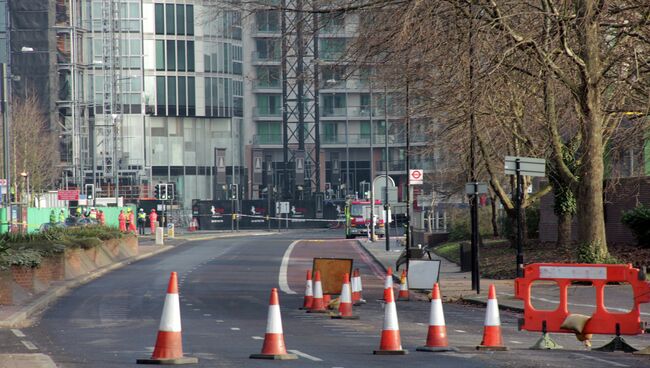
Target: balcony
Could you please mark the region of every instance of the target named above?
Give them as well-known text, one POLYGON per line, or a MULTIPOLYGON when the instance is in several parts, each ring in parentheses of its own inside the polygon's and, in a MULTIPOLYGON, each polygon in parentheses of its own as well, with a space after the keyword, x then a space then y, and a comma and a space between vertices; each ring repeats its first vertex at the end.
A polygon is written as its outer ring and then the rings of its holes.
POLYGON ((271 81, 258 80, 254 80, 253 83, 253 89, 254 91, 265 90, 276 90, 281 88, 281 83, 279 80, 271 81))
MULTIPOLYGON (((394 171, 402 171, 402 172, 406 170, 406 161, 404 160, 392 160, 388 162, 388 170, 389 172, 394 171)), ((376 161, 375 164, 375 170, 378 172, 385 172, 386 170, 386 161, 382 160, 383 161, 376 161)))
POLYGON ((253 136, 253 144, 258 146, 261 145, 282 145, 283 143, 282 138, 282 134, 257 134, 253 136))
POLYGON ((320 109, 320 113, 321 117, 345 117, 347 112, 347 108, 343 107, 324 107, 320 109))
POLYGON ((255 63, 280 63, 281 59, 281 54, 278 49, 278 52, 266 52, 256 51, 252 52, 252 61, 255 63))
POLYGON ((253 117, 256 118, 282 118, 282 114, 281 109, 280 107, 272 108, 273 109, 256 107, 255 108, 253 112, 253 117))

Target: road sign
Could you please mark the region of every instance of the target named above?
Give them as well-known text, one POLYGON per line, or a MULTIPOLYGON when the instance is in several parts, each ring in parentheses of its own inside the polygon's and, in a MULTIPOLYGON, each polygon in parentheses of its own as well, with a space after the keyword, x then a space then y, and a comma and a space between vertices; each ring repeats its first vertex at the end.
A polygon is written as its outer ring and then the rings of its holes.
POLYGON ((70 200, 74 201, 79 200, 79 190, 59 190, 57 193, 57 199, 60 200, 70 200))
POLYGON ((289 202, 276 202, 276 214, 289 214, 290 210, 290 206, 289 202))
POLYGON ((0 186, 7 186, 7 179, 0 179, 0 186))
POLYGON ((422 185, 423 183, 423 170, 421 169, 411 169, 413 170, 409 170, 409 184, 412 185, 422 185))
POLYGON ((465 184, 465 191, 467 195, 473 195, 475 194, 475 190, 478 189, 476 192, 480 194, 484 194, 488 193, 488 191, 487 184, 485 183, 477 182, 479 183, 470 182, 465 184), (479 188, 475 188, 475 184, 477 184, 479 188))
POLYGON ((528 157, 506 156, 505 159, 505 175, 516 175, 516 164, 519 159, 519 165, 520 175, 526 176, 541 177, 545 177, 545 159, 533 158, 528 157))

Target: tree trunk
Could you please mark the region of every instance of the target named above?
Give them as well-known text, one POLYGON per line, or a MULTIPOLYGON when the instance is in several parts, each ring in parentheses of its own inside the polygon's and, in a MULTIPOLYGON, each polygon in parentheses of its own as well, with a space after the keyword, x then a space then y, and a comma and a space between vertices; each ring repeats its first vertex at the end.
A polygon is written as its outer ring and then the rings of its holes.
POLYGON ((572 222, 573 216, 568 213, 563 213, 558 216, 558 233, 556 245, 562 248, 568 248, 572 241, 572 222))
POLYGON ((577 193, 578 240, 581 244, 589 244, 594 250, 596 257, 600 259, 607 257, 608 253, 606 240, 603 203, 603 180, 604 176, 603 143, 604 117, 602 111, 601 91, 602 79, 602 69, 600 51, 598 13, 598 3, 587 1, 582 3, 578 12, 584 19, 578 31, 583 46, 580 53, 585 65, 582 69, 579 91, 580 108, 583 120, 582 128, 584 139, 584 150, 583 155, 587 158, 583 161, 580 171, 581 182, 578 186, 577 193))
POLYGON ((491 203, 491 221, 493 232, 493 236, 496 238, 500 237, 499 236, 498 226, 497 219, 497 210, 496 201, 497 197, 493 195, 490 199, 491 203))

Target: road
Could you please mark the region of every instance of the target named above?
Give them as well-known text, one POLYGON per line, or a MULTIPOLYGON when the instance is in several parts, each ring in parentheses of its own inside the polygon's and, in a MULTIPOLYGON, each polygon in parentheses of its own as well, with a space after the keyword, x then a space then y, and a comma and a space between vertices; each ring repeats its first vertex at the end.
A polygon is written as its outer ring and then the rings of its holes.
MULTIPOLYGON (((246 237, 192 242, 160 255, 132 264, 76 289, 45 312, 36 326, 14 331, 25 335, 0 348, 4 352, 38 352, 50 355, 59 367, 116 367, 135 366, 136 359, 149 357, 153 348, 170 271, 178 271, 185 355, 199 357, 198 367, 257 367, 264 366, 293 367, 382 367, 434 365, 440 367, 543 367, 551 366, 591 367, 635 367, 650 366, 649 357, 584 351, 572 336, 557 336, 557 341, 570 350, 554 351, 532 351, 527 349, 540 336, 516 330, 518 315, 502 311, 501 317, 506 344, 511 347, 511 351, 490 353, 476 352, 473 347, 480 342, 485 310, 479 307, 445 303, 445 314, 451 344, 462 349, 459 353, 421 353, 414 350, 425 341, 428 318, 428 302, 401 302, 397 305, 403 346, 411 352, 405 356, 373 356, 372 351, 378 347, 383 316, 382 305, 378 300, 382 292, 381 270, 354 241, 341 240, 338 233, 316 230, 306 234, 291 233, 262 237, 246 237), (313 257, 353 257, 364 278, 364 296, 369 303, 354 310, 362 317, 356 321, 331 320, 320 315, 307 314, 297 309, 301 305, 305 271, 310 265, 313 257), (283 283, 280 294, 284 332, 288 349, 300 355, 300 360, 278 362, 250 360, 249 355, 260 351, 265 330, 269 291, 283 283)), ((597 347, 608 339, 599 337, 593 342, 597 347)))

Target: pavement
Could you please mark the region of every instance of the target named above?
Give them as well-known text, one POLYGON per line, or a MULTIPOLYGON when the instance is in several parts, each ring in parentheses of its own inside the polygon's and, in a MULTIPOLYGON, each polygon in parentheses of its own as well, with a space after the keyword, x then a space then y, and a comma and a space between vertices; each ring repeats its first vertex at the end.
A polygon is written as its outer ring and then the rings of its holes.
MULTIPOLYGON (((439 284, 443 300, 449 302, 457 301, 482 305, 487 305, 489 284, 495 285, 499 307, 503 309, 518 312, 523 312, 524 306, 522 300, 514 298, 514 279, 497 280, 481 278, 480 283, 480 294, 471 288, 471 272, 462 272, 457 264, 437 255, 432 252, 431 259, 441 261, 439 280, 439 284)), ((367 239, 357 240, 375 260, 386 269, 390 266, 393 270, 396 282, 402 270, 395 272, 396 262, 401 253, 403 247, 399 245, 399 239, 391 238, 390 250, 386 251, 385 241, 381 239, 370 243, 367 239)), ((584 286, 576 285, 569 288, 568 297, 568 304, 570 312, 591 315, 595 310, 595 292, 591 286, 584 286)), ((633 301, 633 294, 630 285, 613 285, 605 287, 605 305, 607 309, 618 312, 626 312, 632 309, 633 301)), ((556 285, 542 284, 533 284, 531 302, 536 309, 554 310, 559 303, 559 289, 556 285)), ((650 320, 650 304, 640 304, 642 322, 650 320)), ((426 290, 418 297, 426 299, 426 290)), ((425 254, 425 259, 429 258, 425 254)))
MULTIPOLYGON (((165 237, 163 245, 155 245, 155 238, 149 234, 139 237, 139 251, 138 255, 96 270, 86 275, 73 279, 52 283, 48 290, 33 297, 20 304, 7 306, 0 306, 0 328, 16 330, 16 328, 28 326, 32 324, 35 317, 62 296, 77 287, 100 277, 109 272, 124 266, 172 249, 188 242, 221 238, 245 236, 258 236, 278 234, 261 230, 248 231, 243 230, 234 232, 226 231, 206 231, 176 234, 174 238, 165 237)), ((0 368, 55 368, 56 366, 49 356, 42 354, 0 354, 0 368)))

